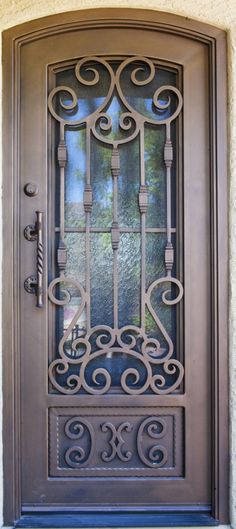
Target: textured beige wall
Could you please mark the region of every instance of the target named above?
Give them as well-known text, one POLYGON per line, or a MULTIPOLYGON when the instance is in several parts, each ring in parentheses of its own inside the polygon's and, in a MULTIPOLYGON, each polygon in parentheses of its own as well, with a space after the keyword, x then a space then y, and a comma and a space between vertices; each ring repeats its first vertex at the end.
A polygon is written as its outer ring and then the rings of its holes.
MULTIPOLYGON (((68 11, 88 8, 105 7, 126 7, 141 8, 165 11, 206 22, 226 30, 228 35, 228 63, 229 97, 228 111, 229 125, 229 175, 230 189, 229 198, 230 212, 229 216, 230 222, 230 342, 230 368, 231 390, 230 405, 231 417, 231 523, 236 529, 236 0, 187 0, 63 0, 41 0, 37 2, 30 0, 0 0, 0 31, 23 22, 48 15, 68 11)), ((2 468, 0 463, 0 523, 2 508, 2 468)), ((1 166, 1 146, 0 149, 0 179, 2 179, 1 166)), ((0 442, 0 462, 2 458, 2 447, 0 442)), ((0 415, 0 431, 1 429, 1 413, 0 415)), ((1 258, 1 243, 0 245, 0 260, 1 258)), ((0 106, 0 120, 1 118, 1 104, 0 106)))

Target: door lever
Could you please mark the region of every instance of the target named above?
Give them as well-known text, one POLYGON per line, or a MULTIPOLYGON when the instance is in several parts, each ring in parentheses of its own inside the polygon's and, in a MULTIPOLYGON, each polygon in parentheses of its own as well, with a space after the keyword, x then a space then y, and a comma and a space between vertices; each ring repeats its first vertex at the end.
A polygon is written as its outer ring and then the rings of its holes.
POLYGON ((33 294, 37 295, 37 301, 36 306, 42 309, 43 305, 43 264, 44 266, 43 255, 43 212, 39 211, 36 211, 36 221, 35 225, 27 225, 24 231, 24 235, 27 240, 32 241, 37 240, 37 276, 32 275, 27 278, 24 283, 24 287, 27 292, 33 294))

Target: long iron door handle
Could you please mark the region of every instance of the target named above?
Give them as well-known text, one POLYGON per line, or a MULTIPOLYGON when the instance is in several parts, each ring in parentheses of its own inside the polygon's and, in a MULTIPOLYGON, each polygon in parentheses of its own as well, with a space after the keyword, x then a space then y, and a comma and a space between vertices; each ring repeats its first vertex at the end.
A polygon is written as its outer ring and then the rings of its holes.
POLYGON ((36 215, 37 219, 36 221, 37 231, 37 288, 36 286, 37 292, 36 291, 37 301, 37 307, 42 308, 43 306, 43 271, 44 261, 43 256, 44 258, 43 243, 43 212, 39 211, 36 211, 36 215))
POLYGON ((36 221, 35 225, 29 225, 25 227, 24 234, 25 238, 29 241, 33 241, 37 240, 37 256, 36 263, 37 271, 36 276, 32 275, 25 280, 24 285, 25 290, 29 293, 34 293, 37 298, 36 306, 42 309, 43 305, 43 283, 44 261, 43 234, 43 212, 40 211, 36 211, 36 221))

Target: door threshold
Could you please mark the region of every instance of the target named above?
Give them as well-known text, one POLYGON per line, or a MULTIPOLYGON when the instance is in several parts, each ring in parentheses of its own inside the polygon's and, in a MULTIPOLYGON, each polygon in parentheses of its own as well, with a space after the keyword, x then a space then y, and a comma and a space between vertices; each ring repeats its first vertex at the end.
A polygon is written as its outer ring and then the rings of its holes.
POLYGON ((185 527, 190 526, 215 526, 219 525, 219 521, 212 517, 211 513, 200 513, 196 511, 195 513, 172 513, 136 513, 132 512, 128 513, 94 513, 89 514, 85 513, 78 514, 51 514, 25 515, 15 522, 15 528, 84 528, 115 527, 119 528, 128 527, 176 527, 181 526, 185 527))

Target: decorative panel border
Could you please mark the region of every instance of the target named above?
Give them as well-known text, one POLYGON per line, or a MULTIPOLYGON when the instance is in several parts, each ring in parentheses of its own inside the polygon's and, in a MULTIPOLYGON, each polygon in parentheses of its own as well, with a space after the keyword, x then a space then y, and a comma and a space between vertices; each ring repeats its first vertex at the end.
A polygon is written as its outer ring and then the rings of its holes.
POLYGON ((50 446, 49 453, 49 477, 56 477, 111 476, 130 477, 134 476, 183 477, 184 473, 184 409, 171 407, 155 408, 114 408, 100 408, 49 408, 49 417, 50 446))

